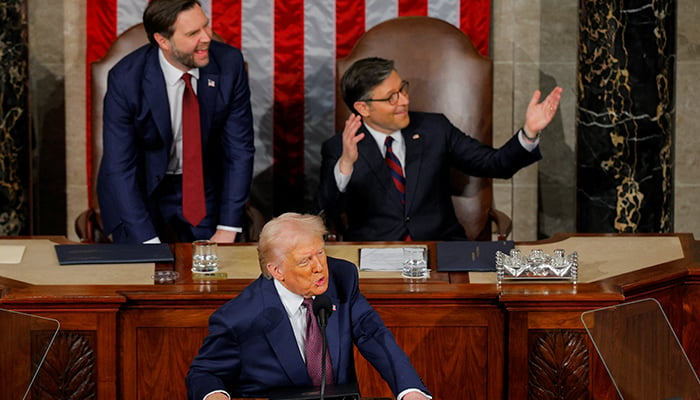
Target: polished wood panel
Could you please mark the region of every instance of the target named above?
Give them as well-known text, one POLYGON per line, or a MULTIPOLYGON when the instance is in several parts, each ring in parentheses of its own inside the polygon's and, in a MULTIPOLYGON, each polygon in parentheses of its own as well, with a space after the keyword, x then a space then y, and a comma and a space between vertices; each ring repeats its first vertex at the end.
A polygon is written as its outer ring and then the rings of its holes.
POLYGON ((181 398, 186 391, 185 380, 189 365, 197 353, 207 333, 207 321, 214 308, 188 309, 139 308, 121 313, 121 347, 123 351, 122 361, 123 365, 121 381, 124 399, 133 398, 165 398, 172 399, 181 398))
MULTIPOLYGON (((700 365, 700 271, 696 249, 700 248, 691 235, 678 234, 683 248, 684 258, 598 281, 574 285, 562 283, 492 284, 471 284, 467 273, 434 273, 427 282, 418 283, 396 279, 361 279, 360 287, 407 353, 437 399, 507 399, 547 398, 544 393, 554 393, 561 398, 616 399, 617 393, 580 320, 583 311, 648 297, 658 299, 694 365, 700 365)), ((112 399, 185 398, 184 377, 207 332, 208 317, 213 311, 240 292, 251 281, 227 279, 208 282, 193 281, 189 271, 191 252, 188 244, 179 244, 173 247, 176 257, 175 264, 158 264, 157 269, 178 271, 181 276, 174 284, 117 286, 103 285, 33 285, 0 277, 0 307, 34 313, 58 319, 62 323, 60 336, 50 353, 51 369, 43 370, 36 386, 57 398, 56 376, 67 371, 78 372, 86 398, 112 399)), ((391 393, 379 374, 357 353, 356 366, 362 395, 369 397, 391 397, 391 393)))

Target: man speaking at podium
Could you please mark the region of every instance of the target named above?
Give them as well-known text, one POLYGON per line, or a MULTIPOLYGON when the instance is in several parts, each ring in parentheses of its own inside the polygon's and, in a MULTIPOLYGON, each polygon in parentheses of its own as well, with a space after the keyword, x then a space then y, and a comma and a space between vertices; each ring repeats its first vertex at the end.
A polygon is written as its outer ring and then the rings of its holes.
POLYGON ((323 237, 327 230, 318 216, 286 213, 267 223, 260 234, 258 252, 262 275, 237 296, 212 314, 209 321, 209 334, 191 365, 186 381, 190 400, 214 400, 235 397, 264 397, 281 388, 309 388, 320 385, 323 355, 315 345, 319 335, 318 322, 306 305, 315 297, 329 297, 331 305, 326 328, 327 343, 325 385, 342 385, 356 382, 353 351, 353 342, 389 385, 394 395, 401 400, 431 399, 429 391, 382 320, 359 291, 357 268, 350 262, 326 257, 323 237))

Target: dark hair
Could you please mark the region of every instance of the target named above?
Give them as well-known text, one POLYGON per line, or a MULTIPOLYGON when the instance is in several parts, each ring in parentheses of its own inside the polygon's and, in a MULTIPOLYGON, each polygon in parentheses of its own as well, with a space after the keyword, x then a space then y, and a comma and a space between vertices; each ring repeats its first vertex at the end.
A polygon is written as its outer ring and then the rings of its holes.
POLYGON ((389 77, 394 68, 394 61, 376 57, 371 57, 355 61, 347 71, 342 76, 340 87, 342 96, 345 103, 352 112, 357 112, 354 107, 354 102, 368 99, 371 91, 389 77))
POLYGON ((174 32, 174 25, 179 14, 183 11, 188 10, 198 5, 201 7, 199 0, 150 0, 143 14, 143 20, 144 28, 147 34, 150 43, 157 46, 157 43, 154 37, 155 33, 159 33, 169 40, 174 32))

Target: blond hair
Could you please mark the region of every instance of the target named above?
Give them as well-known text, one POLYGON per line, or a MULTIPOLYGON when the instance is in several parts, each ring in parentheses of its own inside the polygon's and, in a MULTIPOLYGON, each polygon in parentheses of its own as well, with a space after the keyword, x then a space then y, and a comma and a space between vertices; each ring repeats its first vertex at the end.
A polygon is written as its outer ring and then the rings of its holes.
POLYGON ((322 239, 328 232, 322 219, 317 215, 293 213, 289 212, 281 215, 266 223, 260 234, 258 244, 258 253, 260 268, 262 273, 266 278, 271 279, 271 276, 267 268, 267 264, 278 264, 287 253, 296 247, 300 237, 316 236, 322 239))

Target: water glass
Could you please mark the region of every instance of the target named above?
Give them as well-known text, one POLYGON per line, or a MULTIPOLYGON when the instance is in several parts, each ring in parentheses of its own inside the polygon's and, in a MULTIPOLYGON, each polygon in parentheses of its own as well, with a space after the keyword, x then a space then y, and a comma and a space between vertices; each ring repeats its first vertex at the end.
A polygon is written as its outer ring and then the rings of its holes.
POLYGON ((403 247, 403 261, 402 276, 408 278, 426 278, 428 274, 427 263, 427 247, 403 247))
POLYGON ((218 271, 218 266, 217 243, 209 240, 197 240, 192 243, 192 272, 197 273, 212 274, 218 271))

